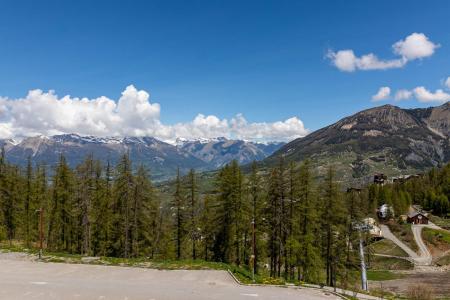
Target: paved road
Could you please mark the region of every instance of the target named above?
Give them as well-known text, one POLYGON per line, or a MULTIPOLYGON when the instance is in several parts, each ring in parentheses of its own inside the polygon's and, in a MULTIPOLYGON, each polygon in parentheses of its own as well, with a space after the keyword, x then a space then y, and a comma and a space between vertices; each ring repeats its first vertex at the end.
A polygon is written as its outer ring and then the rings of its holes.
POLYGON ((390 230, 387 225, 380 225, 383 237, 388 239, 395 243, 398 246, 403 250, 414 260, 418 258, 419 257, 416 252, 415 252, 411 249, 405 244, 396 237, 390 230))
POLYGON ((173 300, 177 299, 188 300, 194 300, 213 299, 217 300, 268 299, 278 299, 283 300, 298 299, 340 299, 336 296, 319 290, 253 286, 239 286, 225 271, 163 271, 151 269, 73 264, 44 263, 22 260, 0 259, 0 299, 4 300, 29 299, 53 299, 64 300, 68 299, 91 300, 103 299, 122 300, 173 300))
POLYGON ((418 246, 420 250, 420 256, 421 264, 426 265, 431 265, 432 261, 432 256, 428 249, 423 241, 421 233, 422 232, 422 228, 426 226, 422 225, 412 225, 411 227, 416 243, 418 246))
POLYGON ((423 241, 421 234, 422 228, 427 225, 412 225, 411 228, 415 241, 418 246, 420 251, 420 255, 419 255, 405 244, 396 237, 389 229, 386 225, 380 225, 382 232, 382 236, 392 241, 406 252, 414 263, 417 265, 431 265, 432 257, 426 246, 423 241))

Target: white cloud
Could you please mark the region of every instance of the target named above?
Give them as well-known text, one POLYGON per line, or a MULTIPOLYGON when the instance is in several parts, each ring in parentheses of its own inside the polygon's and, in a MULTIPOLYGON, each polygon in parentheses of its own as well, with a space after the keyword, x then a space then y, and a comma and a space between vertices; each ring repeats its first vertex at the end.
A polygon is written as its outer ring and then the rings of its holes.
POLYGON ((403 66, 407 61, 403 59, 385 60, 381 60, 375 55, 371 53, 360 57, 356 57, 353 50, 341 50, 336 52, 330 51, 327 56, 332 62, 339 70, 348 72, 352 72, 356 70, 381 70, 393 68, 398 68, 403 66))
POLYGON ((222 137, 262 141, 286 141, 306 135, 308 132, 301 120, 295 117, 282 121, 270 123, 249 123, 240 113, 229 120, 219 118, 213 115, 207 116, 199 114, 190 122, 171 125, 163 124, 160 120, 161 106, 157 103, 150 103, 150 94, 142 90, 138 90, 130 84, 122 93, 121 97, 116 101, 103 96, 95 99, 81 98, 66 96, 59 98, 54 91, 44 92, 40 90, 31 90, 26 97, 18 99, 0 98, 0 138, 18 138, 40 134, 49 135, 68 133, 76 133, 82 135, 111 136, 152 136, 168 142, 173 142, 178 138, 205 138, 222 137))
POLYGON ((344 50, 340 50, 336 52, 330 50, 326 56, 331 60, 332 64, 342 71, 348 72, 352 72, 356 70, 384 70, 394 68, 400 68, 407 64, 410 61, 431 56, 439 45, 433 43, 422 33, 413 33, 404 39, 397 42, 392 46, 394 53, 401 57, 398 58, 385 60, 378 58, 375 54, 371 53, 359 57, 355 55, 353 50, 349 49, 344 50))
POLYGON ((450 89, 450 77, 448 77, 445 82, 445 86, 449 89, 450 89))
POLYGON ((410 91, 405 89, 401 89, 397 91, 394 98, 397 101, 406 100, 411 98, 413 93, 410 91))
POLYGON ((449 101, 450 101, 450 94, 446 93, 442 90, 438 89, 434 92, 428 91, 425 87, 421 86, 420 87, 416 87, 414 90, 415 97, 421 102, 438 102, 443 103, 449 101))
POLYGON ((390 97, 391 89, 388 87, 380 87, 377 93, 378 94, 373 95, 372 97, 372 101, 380 101, 388 99, 390 97))
POLYGON ((422 33, 413 33, 404 39, 397 42, 393 45, 394 53, 400 55, 408 60, 413 60, 428 57, 434 54, 435 49, 439 47, 439 45, 432 42, 422 33))

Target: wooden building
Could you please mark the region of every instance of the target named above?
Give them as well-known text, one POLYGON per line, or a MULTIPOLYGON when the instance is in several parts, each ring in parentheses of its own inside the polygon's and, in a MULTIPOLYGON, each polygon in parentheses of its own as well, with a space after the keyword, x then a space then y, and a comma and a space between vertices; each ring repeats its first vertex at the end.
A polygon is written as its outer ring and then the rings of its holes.
POLYGON ((415 211, 417 212, 412 212, 408 214, 407 221, 408 223, 415 224, 428 224, 428 219, 426 215, 424 213, 415 211))
POLYGON ((387 180, 387 176, 381 173, 378 173, 374 175, 373 182, 376 184, 384 185, 387 180))

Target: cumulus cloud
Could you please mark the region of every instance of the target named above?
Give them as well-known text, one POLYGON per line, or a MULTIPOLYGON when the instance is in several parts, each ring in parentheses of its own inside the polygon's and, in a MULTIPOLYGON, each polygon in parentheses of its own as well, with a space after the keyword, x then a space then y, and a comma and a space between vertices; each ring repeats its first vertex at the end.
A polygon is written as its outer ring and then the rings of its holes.
POLYGON ((434 54, 435 49, 439 47, 439 45, 432 42, 422 33, 413 33, 404 39, 397 42, 393 45, 394 53, 400 55, 404 58, 408 60, 413 60, 428 57, 434 54))
POLYGON ((450 94, 446 93, 442 89, 438 89, 434 92, 428 91, 425 87, 421 86, 420 87, 416 87, 414 90, 414 94, 418 101, 423 102, 436 102, 443 103, 449 101, 450 101, 450 94))
POLYGON ((404 59, 380 60, 377 56, 372 53, 358 57, 354 54, 353 50, 342 50, 335 52, 329 51, 327 56, 332 62, 339 70, 348 72, 352 72, 356 70, 381 70, 395 68, 399 68, 405 65, 407 61, 404 59))
POLYGON ((394 98, 397 101, 406 100, 411 98, 413 93, 410 91, 405 89, 401 89, 397 91, 394 98))
POLYGON ((121 97, 116 101, 103 96, 93 99, 72 97, 68 95, 60 98, 53 91, 31 90, 25 98, 13 99, 0 97, 0 138, 19 138, 38 135, 52 135, 66 133, 76 133, 82 135, 109 136, 152 136, 168 142, 173 142, 178 138, 184 138, 188 139, 222 137, 260 141, 285 141, 306 135, 308 131, 301 120, 295 117, 282 121, 270 123, 249 123, 240 113, 229 120, 216 117, 212 115, 207 116, 199 114, 190 122, 171 125, 163 124, 160 120, 161 106, 157 103, 150 103, 150 94, 142 90, 138 90, 130 84, 122 93, 121 97))
POLYGON ((327 56, 335 67, 342 71, 351 72, 358 70, 383 70, 402 67, 410 61, 431 56, 439 45, 432 42, 422 33, 413 33, 402 40, 401 40, 392 45, 394 54, 398 55, 400 57, 393 59, 380 59, 373 53, 366 54, 359 57, 355 55, 354 51, 350 49, 336 51, 329 50, 327 56))
POLYGON ((376 94, 372 96, 372 101, 380 101, 388 99, 390 97, 391 89, 388 87, 381 87, 376 94))
POLYGON ((449 88, 450 90, 450 77, 448 77, 445 82, 446 83, 444 83, 448 90, 449 88))

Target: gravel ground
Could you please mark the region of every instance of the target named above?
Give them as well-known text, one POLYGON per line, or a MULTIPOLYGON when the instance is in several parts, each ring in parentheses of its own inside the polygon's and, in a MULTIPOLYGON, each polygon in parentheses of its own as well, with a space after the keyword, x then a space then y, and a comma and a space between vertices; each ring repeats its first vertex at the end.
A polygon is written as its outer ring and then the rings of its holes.
POLYGON ((407 292, 410 287, 415 286, 421 284, 431 286, 436 296, 443 296, 450 297, 450 272, 434 272, 417 272, 413 274, 408 274, 405 278, 393 280, 378 282, 371 282, 370 285, 371 288, 382 288, 382 289, 397 293, 404 294, 407 292))

